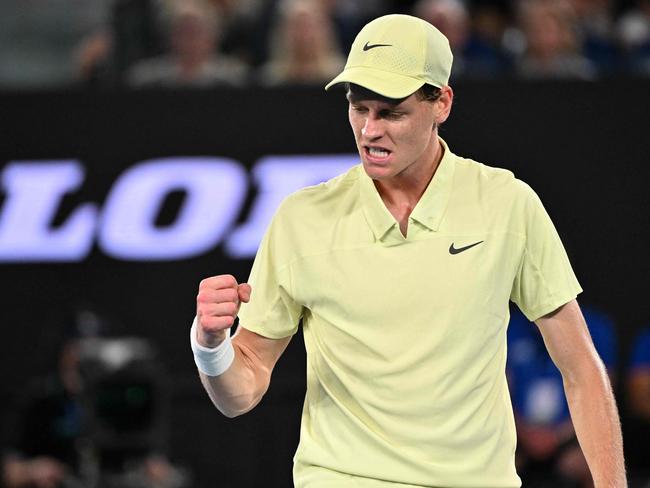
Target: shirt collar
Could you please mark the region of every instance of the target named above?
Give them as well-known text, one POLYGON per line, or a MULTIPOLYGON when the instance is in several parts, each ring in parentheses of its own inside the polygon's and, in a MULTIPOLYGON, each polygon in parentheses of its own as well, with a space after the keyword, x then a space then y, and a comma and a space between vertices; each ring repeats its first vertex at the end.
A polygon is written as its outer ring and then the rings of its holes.
POLYGON ((450 151, 448 146, 445 141, 439 138, 444 151, 443 156, 433 178, 413 210, 411 214, 411 219, 416 221, 433 231, 437 231, 444 215, 452 190, 455 165, 455 155, 450 151))
MULTIPOLYGON (((451 194, 455 164, 455 156, 449 149, 445 141, 439 138, 444 152, 439 165, 432 179, 411 214, 410 219, 433 231, 437 231, 444 215, 451 194)), ((365 217, 376 239, 380 241, 392 227, 397 225, 397 223, 386 207, 377 190, 371 178, 360 167, 360 191, 365 217)))

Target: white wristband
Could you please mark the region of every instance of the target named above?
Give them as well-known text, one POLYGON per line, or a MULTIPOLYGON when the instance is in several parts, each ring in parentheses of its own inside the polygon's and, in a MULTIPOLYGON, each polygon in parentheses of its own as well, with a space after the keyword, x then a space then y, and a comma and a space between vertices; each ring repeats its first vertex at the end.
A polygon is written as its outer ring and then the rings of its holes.
POLYGON ((190 332, 190 342, 194 357, 195 363, 199 371, 209 376, 218 376, 222 374, 229 368, 233 361, 235 355, 230 336, 230 330, 226 330, 226 339, 215 348, 210 348, 200 345, 196 339, 197 331, 197 320, 195 317, 190 332))

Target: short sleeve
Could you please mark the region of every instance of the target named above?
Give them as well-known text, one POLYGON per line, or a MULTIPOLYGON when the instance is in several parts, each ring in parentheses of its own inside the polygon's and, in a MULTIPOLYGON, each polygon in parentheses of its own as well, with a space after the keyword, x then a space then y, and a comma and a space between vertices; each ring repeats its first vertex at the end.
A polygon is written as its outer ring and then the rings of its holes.
POLYGON ((529 320, 533 321, 551 312, 575 298, 582 290, 573 271, 567 255, 559 236, 549 216, 539 198, 531 188, 521 183, 524 201, 521 226, 525 234, 525 245, 518 270, 516 274, 511 293, 511 300, 516 303, 529 320))
POLYGON ((290 336, 296 333, 302 313, 302 306, 294 300, 291 260, 296 251, 292 247, 295 240, 291 238, 290 219, 285 213, 287 206, 283 204, 274 217, 258 249, 248 282, 251 286, 252 290, 250 301, 246 304, 242 304, 239 314, 239 322, 242 327, 266 337, 276 339, 290 336))

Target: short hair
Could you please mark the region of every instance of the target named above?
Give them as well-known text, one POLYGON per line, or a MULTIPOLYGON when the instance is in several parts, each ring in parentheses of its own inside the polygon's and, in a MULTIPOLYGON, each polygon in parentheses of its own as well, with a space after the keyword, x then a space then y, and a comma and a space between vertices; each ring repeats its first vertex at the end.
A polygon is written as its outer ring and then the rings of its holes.
MULTIPOLYGON (((414 92, 415 96, 421 101, 435 102, 440 97, 442 92, 441 88, 426 83, 414 92)), ((347 95, 348 94, 356 90, 361 91, 371 92, 371 90, 352 83, 346 82, 344 86, 347 95)))
POLYGON ((442 92, 441 88, 426 83, 416 91, 415 94, 418 99, 422 101, 428 101, 433 102, 439 99, 442 92))

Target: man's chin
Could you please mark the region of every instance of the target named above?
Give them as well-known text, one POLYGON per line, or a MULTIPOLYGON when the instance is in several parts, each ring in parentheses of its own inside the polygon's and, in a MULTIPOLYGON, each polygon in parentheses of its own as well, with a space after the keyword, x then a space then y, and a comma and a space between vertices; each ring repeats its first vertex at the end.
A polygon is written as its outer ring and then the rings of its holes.
POLYGON ((374 180, 380 180, 389 178, 393 176, 393 172, 390 167, 369 163, 364 161, 363 166, 364 170, 368 176, 374 180))

